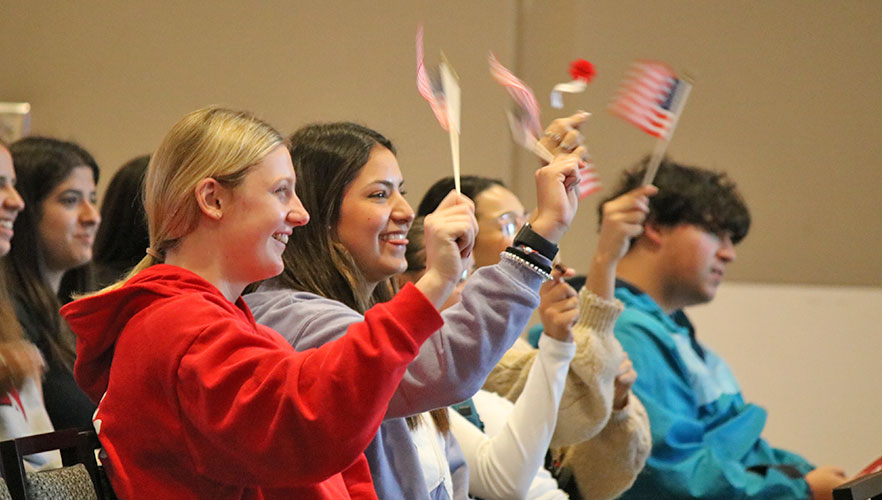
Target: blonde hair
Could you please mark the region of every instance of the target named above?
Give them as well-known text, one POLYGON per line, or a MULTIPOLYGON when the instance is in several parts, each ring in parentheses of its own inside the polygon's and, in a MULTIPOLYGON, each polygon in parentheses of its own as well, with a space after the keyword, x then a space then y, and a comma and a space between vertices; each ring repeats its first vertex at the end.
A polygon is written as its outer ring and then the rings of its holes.
POLYGON ((195 189, 201 180, 211 178, 228 187, 234 187, 241 183, 248 171, 277 147, 286 143, 282 136, 273 127, 249 113, 212 106, 189 113, 172 127, 150 159, 144 185, 144 207, 147 218, 150 243, 150 251, 123 280, 107 287, 99 293, 118 288, 127 280, 142 270, 162 261, 166 252, 176 246, 180 240, 195 229, 200 217, 200 211, 195 196, 195 189))

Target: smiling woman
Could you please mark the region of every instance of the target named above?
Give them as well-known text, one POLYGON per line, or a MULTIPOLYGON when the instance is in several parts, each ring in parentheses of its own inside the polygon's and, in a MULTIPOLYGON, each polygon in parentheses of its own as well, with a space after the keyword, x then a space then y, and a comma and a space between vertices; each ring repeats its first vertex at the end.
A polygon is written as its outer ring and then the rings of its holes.
POLYGON ((48 364, 43 390, 46 408, 56 429, 89 427, 95 406, 76 385, 72 373, 75 356, 74 336, 57 312, 62 302, 69 300, 71 294, 88 290, 91 286, 91 273, 87 266, 92 256, 92 246, 100 218, 95 205, 95 187, 100 170, 91 155, 77 144, 46 137, 29 137, 12 144, 10 148, 17 176, 17 187, 26 205, 15 221, 12 247, 4 266, 4 271, 16 314, 28 339, 40 349, 48 364))

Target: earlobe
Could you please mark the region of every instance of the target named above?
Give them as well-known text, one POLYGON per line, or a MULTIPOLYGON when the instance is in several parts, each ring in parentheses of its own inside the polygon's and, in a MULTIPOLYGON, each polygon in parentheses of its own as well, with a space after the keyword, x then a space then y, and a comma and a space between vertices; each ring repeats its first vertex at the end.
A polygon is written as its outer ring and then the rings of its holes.
POLYGON ((662 242, 663 237, 661 227, 656 224, 648 222, 644 224, 644 230, 641 236, 647 242, 655 246, 660 246, 662 242))
POLYGON ((206 178, 199 182, 195 189, 196 200, 202 213, 208 217, 217 220, 221 219, 223 213, 222 196, 223 188, 214 178, 206 178))

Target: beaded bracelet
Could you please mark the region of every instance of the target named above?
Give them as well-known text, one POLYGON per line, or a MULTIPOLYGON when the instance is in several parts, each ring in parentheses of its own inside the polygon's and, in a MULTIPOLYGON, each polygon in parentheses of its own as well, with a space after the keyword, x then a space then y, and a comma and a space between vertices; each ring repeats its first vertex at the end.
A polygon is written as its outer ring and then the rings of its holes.
POLYGON ((541 276, 544 281, 549 281, 553 279, 550 273, 545 271, 535 264, 530 262, 510 251, 511 247, 501 254, 501 257, 512 261, 530 269, 541 276))
POLYGON ((549 275, 552 270, 551 266, 545 264, 544 260, 540 253, 529 247, 517 246, 511 246, 506 249, 506 251, 534 265, 549 275))

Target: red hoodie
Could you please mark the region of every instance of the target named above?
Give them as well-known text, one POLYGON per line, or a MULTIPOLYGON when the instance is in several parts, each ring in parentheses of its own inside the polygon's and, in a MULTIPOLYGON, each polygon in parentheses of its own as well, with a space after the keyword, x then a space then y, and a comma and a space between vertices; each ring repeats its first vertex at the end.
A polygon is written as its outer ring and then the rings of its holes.
POLYGON ((163 263, 143 271, 118 290, 72 302, 60 310, 77 336, 76 381, 93 400, 100 402, 93 421, 108 458, 104 461, 113 486, 120 499, 323 499, 376 498, 363 452, 376 433, 389 401, 421 344, 443 323, 435 308, 415 287, 407 286, 391 301, 368 310, 364 322, 353 324, 343 338, 318 348, 297 353, 277 332, 256 323, 241 297, 232 304, 212 285, 190 271, 163 263))

